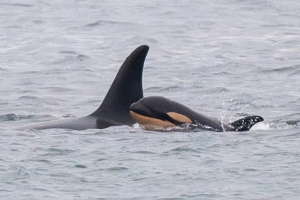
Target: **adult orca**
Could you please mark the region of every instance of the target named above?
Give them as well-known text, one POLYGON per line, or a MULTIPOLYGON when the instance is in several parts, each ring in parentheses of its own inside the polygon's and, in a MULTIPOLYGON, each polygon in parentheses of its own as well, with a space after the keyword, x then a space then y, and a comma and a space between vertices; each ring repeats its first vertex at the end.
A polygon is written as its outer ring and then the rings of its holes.
POLYGON ((168 128, 185 125, 188 124, 188 128, 192 130, 197 129, 202 129, 220 132, 227 131, 249 131, 253 125, 264 120, 261 116, 249 116, 228 124, 224 124, 217 120, 196 112, 185 106, 179 103, 163 97, 159 96, 152 96, 143 98, 130 106, 130 113, 133 118, 141 125, 141 128, 148 130, 165 130, 168 128))
POLYGON ((132 125, 136 122, 129 113, 129 109, 131 104, 143 98, 142 79, 142 75, 144 63, 147 54, 149 49, 148 45, 142 45, 134 50, 127 58, 119 70, 108 92, 99 108, 96 111, 89 115, 78 119, 70 120, 53 121, 35 125, 19 128, 19 130, 30 129, 36 129, 36 130, 57 128, 66 129, 80 130, 91 129, 101 129, 106 128, 111 126, 128 125, 132 125))

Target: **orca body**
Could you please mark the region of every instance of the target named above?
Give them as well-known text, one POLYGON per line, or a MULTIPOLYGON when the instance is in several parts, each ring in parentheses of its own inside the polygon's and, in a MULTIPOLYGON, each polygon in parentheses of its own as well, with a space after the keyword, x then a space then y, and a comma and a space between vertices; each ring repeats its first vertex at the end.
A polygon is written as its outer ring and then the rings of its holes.
POLYGON ((198 129, 202 129, 220 132, 227 131, 249 131, 253 125, 264 120, 261 116, 249 116, 228 124, 224 124, 217 120, 196 112, 185 106, 179 103, 163 97, 157 96, 152 96, 143 98, 137 102, 132 104, 130 108, 130 113, 135 120, 140 124, 143 129, 152 130, 165 130, 176 126, 180 126, 188 124, 191 130, 198 129))
POLYGON ((78 119, 70 120, 53 121, 30 126, 19 128, 19 130, 30 129, 36 129, 36 130, 57 128, 66 129, 80 130, 91 129, 101 129, 106 128, 111 126, 128 125, 132 125, 136 122, 131 116, 129 112, 130 105, 135 102, 143 98, 142 79, 142 75, 144 63, 149 47, 145 45, 142 45, 134 50, 127 58, 119 70, 107 94, 99 108, 96 111, 89 115, 78 119))

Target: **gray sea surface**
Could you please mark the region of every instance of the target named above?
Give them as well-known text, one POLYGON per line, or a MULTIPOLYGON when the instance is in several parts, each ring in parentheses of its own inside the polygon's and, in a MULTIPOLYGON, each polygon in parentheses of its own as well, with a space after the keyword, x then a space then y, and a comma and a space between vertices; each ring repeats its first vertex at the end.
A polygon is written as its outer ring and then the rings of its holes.
POLYGON ((185 1, 91 0, 51 0, 0 0, 0 195, 0 199, 61 199, 65 200, 82 199, 220 199, 236 200, 299 199, 300 193, 300 1, 288 0, 230 0, 226 1, 214 0, 185 1), (168 97, 204 114, 217 118, 223 122, 229 122, 252 114, 264 116, 265 121, 258 124, 249 132, 157 132, 145 131, 137 127, 120 126, 99 130, 78 131, 55 129, 39 131, 16 131, 16 127, 38 122, 79 117, 92 113, 101 103, 123 61, 137 47, 143 44, 151 46, 144 67, 143 85, 145 96, 158 95, 168 97))

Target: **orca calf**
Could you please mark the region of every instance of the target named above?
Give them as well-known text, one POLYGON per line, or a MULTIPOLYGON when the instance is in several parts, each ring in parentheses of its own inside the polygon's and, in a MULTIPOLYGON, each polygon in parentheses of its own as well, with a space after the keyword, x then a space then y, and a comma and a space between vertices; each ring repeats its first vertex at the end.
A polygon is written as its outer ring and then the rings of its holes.
POLYGON ((36 129, 36 130, 57 128, 66 129, 80 130, 91 129, 101 129, 106 128, 111 126, 128 125, 132 125, 136 122, 129 113, 129 109, 131 104, 143 98, 142 79, 142 75, 144 63, 147 54, 149 49, 148 45, 142 45, 134 50, 127 58, 119 70, 107 94, 99 108, 96 111, 89 115, 81 118, 70 120, 53 121, 25 127, 19 128, 19 130, 30 129, 36 129))
POLYGON ((151 96, 143 98, 130 106, 130 113, 133 118, 141 125, 141 128, 148 130, 165 130, 168 128, 176 127, 177 126, 188 125, 189 130, 202 129, 220 132, 227 131, 249 131, 253 125, 264 120, 261 116, 249 116, 228 124, 224 124, 217 120, 196 112, 185 106, 179 103, 163 97, 159 96, 151 96))

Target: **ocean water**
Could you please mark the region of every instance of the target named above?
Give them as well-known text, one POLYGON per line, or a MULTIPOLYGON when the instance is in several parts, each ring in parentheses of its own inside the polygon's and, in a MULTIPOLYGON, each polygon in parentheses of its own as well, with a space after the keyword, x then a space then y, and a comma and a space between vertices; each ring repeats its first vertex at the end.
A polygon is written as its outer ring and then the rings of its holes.
POLYGON ((300 1, 231 0, 227 1, 208 0, 194 1, 139 1, 119 0, 115 1, 77 0, 66 1, 60 0, 47 1, 43 0, 13 1, 0 1, 0 130, 0 199, 176 199, 256 199, 298 199, 300 195, 300 78, 300 1), (171 132, 151 132, 128 126, 112 127, 102 130, 73 131, 69 130, 16 131, 19 126, 45 121, 85 116, 95 110, 101 103, 124 59, 138 46, 146 43, 150 48, 145 64, 143 80, 144 96, 161 95, 182 103, 197 111, 225 122, 236 120, 248 114, 261 115, 266 120, 256 125, 251 131, 239 133, 231 132, 219 133, 206 131, 189 133, 171 132))

